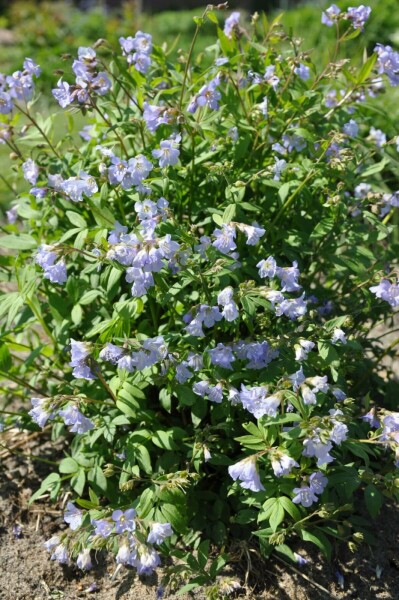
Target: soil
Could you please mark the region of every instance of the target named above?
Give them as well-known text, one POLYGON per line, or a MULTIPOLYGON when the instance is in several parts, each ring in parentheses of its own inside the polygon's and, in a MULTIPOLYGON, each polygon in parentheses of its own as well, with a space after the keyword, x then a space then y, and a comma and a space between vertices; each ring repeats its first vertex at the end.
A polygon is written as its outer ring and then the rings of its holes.
MULTIPOLYGON (((62 519, 61 504, 53 505, 45 497, 29 507, 28 502, 30 496, 51 469, 48 464, 19 455, 2 452, 3 458, 0 467, 0 600, 72 600, 91 597, 97 600, 149 600, 161 598, 158 577, 139 579, 133 570, 124 568, 115 573, 115 564, 99 556, 97 567, 85 574, 75 568, 52 562, 42 543, 66 526, 62 519)), ((277 557, 263 562, 256 557, 252 558, 248 582, 234 597, 245 597, 250 600, 324 600, 329 598, 369 600, 399 600, 399 560, 397 554, 399 535, 399 521, 396 508, 388 505, 374 525, 374 534, 378 542, 372 548, 365 544, 354 555, 345 547, 339 547, 331 565, 315 551, 308 552, 298 548, 302 556, 308 558, 308 563, 302 567, 283 564, 277 557)), ((49 460, 58 460, 62 454, 61 448, 48 440, 45 434, 34 437, 23 431, 16 431, 10 434, 18 438, 18 451, 49 460)), ((248 563, 237 563, 226 575, 234 577, 243 584, 248 563)), ((162 598, 188 600, 193 597, 198 600, 205 597, 201 591, 191 596, 165 592, 162 598)))

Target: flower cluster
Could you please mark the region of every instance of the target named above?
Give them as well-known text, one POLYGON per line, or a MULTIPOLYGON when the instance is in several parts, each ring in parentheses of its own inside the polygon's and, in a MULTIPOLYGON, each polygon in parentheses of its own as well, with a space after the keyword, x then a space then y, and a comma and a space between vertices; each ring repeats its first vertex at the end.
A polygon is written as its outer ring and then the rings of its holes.
POLYGON ((56 87, 52 91, 54 97, 63 109, 75 101, 82 105, 89 104, 92 100, 92 96, 105 96, 110 90, 112 85, 110 79, 105 71, 98 70, 98 63, 95 50, 88 47, 80 47, 78 50, 78 59, 74 60, 72 67, 75 77, 75 82, 72 86, 61 78, 58 82, 56 87))
MULTIPOLYGON (((88 570, 92 568, 92 563, 90 555, 92 543, 97 548, 99 540, 111 544, 117 544, 118 548, 116 559, 117 563, 135 567, 139 575, 149 575, 161 564, 160 557, 152 545, 161 545, 169 537, 174 534, 170 523, 152 522, 145 542, 135 535, 137 516, 134 507, 125 510, 117 509, 107 518, 91 519, 92 530, 86 541, 86 545, 77 556, 76 563, 81 570, 88 570)), ((70 564, 70 554, 68 547, 72 540, 64 536, 63 540, 58 536, 54 536, 45 542, 45 548, 51 553, 51 560, 56 560, 61 563, 70 564)), ((71 532, 78 532, 82 525, 84 513, 71 502, 68 502, 64 516, 64 521, 69 524, 71 532)))
POLYGON ((60 409, 60 402, 55 401, 53 398, 32 398, 31 401, 33 407, 29 412, 30 415, 33 421, 43 428, 46 424, 48 420, 53 420, 58 414, 63 420, 65 425, 70 426, 69 432, 83 434, 93 429, 94 425, 92 421, 81 413, 75 403, 67 403, 64 407, 60 409))
POLYGON ((130 36, 127 38, 122 37, 119 39, 123 54, 126 58, 129 65, 133 64, 136 70, 143 74, 146 74, 151 65, 151 60, 150 56, 152 51, 152 38, 150 34, 145 33, 138 31, 134 37, 134 38, 130 36))
POLYGON ((23 64, 23 70, 14 72, 12 75, 6 76, 0 73, 0 114, 6 115, 12 112, 15 102, 21 101, 26 102, 32 99, 34 92, 34 77, 39 77, 41 70, 39 66, 30 58, 26 58, 23 64))
POLYGON ((377 297, 387 302, 394 308, 399 306, 399 282, 393 283, 387 279, 382 279, 378 285, 369 288, 372 293, 377 297))
POLYGON ((99 357, 103 360, 118 366, 118 368, 123 369, 129 372, 140 371, 155 365, 165 359, 168 354, 168 348, 162 335, 155 338, 149 338, 143 341, 140 349, 134 352, 130 352, 125 349, 109 343, 100 352, 99 357))
POLYGON ((42 244, 37 252, 35 256, 35 263, 44 269, 44 277, 52 283, 64 284, 67 280, 67 272, 65 263, 63 259, 57 260, 59 257, 56 246, 42 244))
MULTIPOLYGON (((108 64, 101 42, 93 48, 80 48, 72 67, 77 80, 72 84, 60 80, 53 94, 61 106, 90 117, 77 136, 66 136, 55 143, 51 124, 24 113, 30 125, 21 127, 9 112, 20 104, 9 80, 2 80, 3 122, 0 139, 11 148, 23 190, 8 213, 4 246, 21 253, 3 260, 15 265, 16 278, 3 352, 26 344, 31 353, 25 364, 11 367, 16 381, 42 391, 32 401, 30 419, 40 427, 76 434, 58 468, 64 476, 47 481, 53 497, 67 484, 75 501, 67 504, 64 519, 70 528, 46 543, 52 559, 90 569, 96 550, 110 550, 119 565, 134 566, 139 574, 149 574, 159 566, 161 552, 175 553, 168 539, 177 531, 185 541, 176 551, 182 570, 192 542, 201 557, 207 544, 199 539, 200 534, 219 546, 230 543, 238 525, 252 532, 262 520, 270 523, 263 532, 270 547, 297 531, 324 530, 324 508, 351 505, 354 492, 368 485, 366 478, 383 460, 387 465, 371 485, 390 496, 392 457, 378 450, 392 448, 399 463, 399 414, 368 405, 376 390, 388 407, 390 391, 381 371, 372 374, 370 357, 381 357, 381 341, 365 333, 390 308, 382 303, 375 316, 371 311, 373 295, 394 307, 399 306, 396 241, 388 239, 399 194, 383 176, 397 167, 393 122, 383 125, 364 100, 382 92, 383 73, 396 85, 399 61, 391 47, 379 45, 360 73, 340 60, 319 72, 308 52, 281 46, 282 35, 259 35, 256 16, 249 28, 241 27, 239 12, 229 15, 205 67, 190 54, 174 61, 143 32, 119 40, 125 59, 108 64), (36 127, 41 142, 31 155, 17 137, 36 127), (37 323, 49 337, 37 346, 37 323), (316 520, 310 506, 324 502, 316 520)), ((337 52, 342 40, 359 35, 371 13, 364 5, 343 12, 334 4, 323 13, 322 22, 337 29, 337 52)), ((17 86, 38 74, 37 64, 27 61, 24 73, 14 77, 17 86)), ((0 311, 9 304, 0 298, 0 311)))

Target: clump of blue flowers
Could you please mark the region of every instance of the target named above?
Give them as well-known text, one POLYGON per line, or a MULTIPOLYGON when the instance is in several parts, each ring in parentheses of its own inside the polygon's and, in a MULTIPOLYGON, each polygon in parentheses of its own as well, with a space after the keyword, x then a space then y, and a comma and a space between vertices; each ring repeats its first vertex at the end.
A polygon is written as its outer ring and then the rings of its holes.
MULTIPOLYGON (((197 23, 196 39, 205 20, 214 23, 217 38, 206 54, 212 57, 207 68, 195 59, 195 46, 175 62, 148 34, 140 31, 120 40, 120 47, 112 49, 103 41, 79 49, 68 73, 53 86, 53 100, 72 117, 79 110, 87 121, 75 134, 55 142, 51 120, 36 115, 34 81, 41 68, 28 58, 19 72, 0 78, 1 141, 11 149, 20 179, 20 192, 7 212, 8 222, 0 244, 14 252, 4 259, 14 287, 10 300, 0 299, 0 308, 7 316, 2 345, 12 379, 30 399, 29 427, 49 429, 64 442, 65 456, 33 496, 32 502, 48 491, 55 502, 66 488, 70 494, 63 518, 70 527, 45 542, 51 559, 89 571, 101 549, 114 556, 116 568, 133 567, 143 576, 152 574, 168 557, 165 582, 177 587, 188 576, 194 585, 210 586, 217 576, 223 594, 237 590, 240 582, 219 578, 236 538, 256 547, 266 559, 274 551, 299 561, 290 544, 313 542, 329 557, 333 551, 332 538, 355 548, 367 530, 356 509, 362 499, 372 518, 378 514, 384 498, 398 496, 399 420, 394 399, 395 380, 386 363, 399 341, 386 348, 376 326, 390 322, 399 303, 398 242, 392 233, 399 200, 392 173, 398 176, 397 143, 399 132, 374 116, 373 97, 399 82, 399 54, 381 43, 362 65, 336 61, 320 69, 295 40, 290 47, 277 25, 254 15, 250 24, 236 11, 222 21, 218 8, 208 6, 197 23), (39 138, 36 147, 26 144, 26 122, 39 138), (12 362, 15 351, 29 353, 24 364, 12 362), (25 123, 18 127, 17 111, 25 123)), ((336 54, 346 39, 360 34, 372 17, 368 6, 349 7, 345 13, 334 4, 322 12, 322 24, 337 28, 336 54)))

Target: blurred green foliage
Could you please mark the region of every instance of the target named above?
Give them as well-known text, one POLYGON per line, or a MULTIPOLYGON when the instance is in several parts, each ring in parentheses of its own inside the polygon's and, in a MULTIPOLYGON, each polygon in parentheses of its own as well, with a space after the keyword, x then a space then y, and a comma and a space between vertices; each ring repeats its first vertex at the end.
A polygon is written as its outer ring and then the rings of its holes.
MULTIPOLYGON (((100 38, 105 38, 112 44, 117 44, 119 37, 131 35, 140 28, 152 34, 156 44, 160 45, 165 43, 177 53, 181 47, 187 52, 195 29, 193 17, 201 13, 201 9, 180 12, 170 11, 153 15, 136 13, 135 3, 131 0, 124 3, 119 13, 108 13, 99 7, 84 13, 65 1, 47 1, 36 3, 26 0, 18 0, 10 4, 5 14, 0 20, 0 25, 12 31, 14 40, 11 46, 0 44, 0 67, 3 72, 18 70, 25 56, 31 56, 42 66, 43 72, 42 78, 43 86, 55 81, 54 71, 60 68, 59 58, 64 54, 75 54, 79 46, 91 45, 100 38)), ((293 35, 305 39, 304 48, 313 50, 312 59, 316 64, 329 58, 328 54, 334 34, 332 28, 320 27, 321 11, 331 3, 314 2, 286 12, 282 21, 286 30, 291 30, 293 35)), ((373 17, 367 25, 361 37, 366 41, 367 49, 370 53, 377 42, 394 45, 399 42, 399 21, 398 0, 370 0, 366 3, 372 7, 373 17)), ((201 51, 212 43, 211 30, 209 24, 203 28, 197 47, 201 51)), ((359 51, 359 40, 355 39, 346 46, 348 57, 359 51)), ((361 3, 357 0, 345 0, 339 4, 342 10, 361 3)))
MULTIPOLYGON (((345 50, 345 56, 351 56, 355 53, 363 52, 363 47, 367 47, 367 52, 371 53, 377 43, 388 44, 395 46, 399 44, 399 5, 398 0, 368 0, 363 2, 356 0, 343 0, 338 3, 341 11, 345 11, 350 6, 357 6, 363 3, 372 8, 372 17, 367 23, 364 31, 361 35, 362 43, 356 38, 346 43, 345 50)), ((321 11, 332 4, 331 2, 320 2, 315 7, 315 3, 310 3, 286 12, 283 19, 283 23, 286 30, 291 30, 292 34, 305 40, 304 49, 313 49, 312 59, 317 64, 320 60, 324 61, 329 58, 328 54, 332 48, 332 42, 335 38, 334 28, 321 26, 321 11)))
MULTIPOLYGON (((48 92, 62 74, 59 69, 64 65, 59 59, 64 55, 76 55, 79 46, 89 46, 104 37, 117 49, 119 37, 133 35, 139 29, 151 33, 156 45, 166 44, 170 52, 170 59, 175 59, 179 53, 187 54, 196 27, 193 17, 201 15, 201 9, 177 12, 169 11, 156 14, 137 14, 134 1, 127 0, 119 13, 107 13, 100 7, 83 13, 66 1, 53 1, 33 2, 29 0, 18 0, 9 3, 6 11, 0 18, 0 28, 12 31, 12 39, 7 40, 0 32, 0 71, 7 74, 20 69, 25 57, 32 57, 43 69, 38 84, 45 93, 42 98, 49 98, 48 92)), ((314 2, 286 12, 282 19, 285 30, 290 31, 292 36, 304 39, 301 49, 311 51, 312 61, 316 64, 327 63, 335 34, 333 29, 321 25, 321 12, 332 2, 314 2)), ((340 54, 341 59, 362 52, 363 40, 366 41, 367 52, 371 53, 376 43, 399 45, 399 21, 398 0, 369 0, 365 3, 371 6, 373 18, 367 23, 360 45, 358 38, 347 42, 340 54)), ((382 96, 373 106, 376 113, 375 126, 387 131, 393 127, 378 112, 381 105, 395 119, 399 102, 399 90, 392 90, 391 94, 382 96)), ((211 24, 206 22, 196 43, 198 61, 202 64, 206 56, 200 53, 214 42, 211 24)), ((10 201, 10 190, 0 178, 0 205, 10 201)), ((0 146, 0 159, 4 167, 9 164, 7 146, 0 146)), ((339 3, 341 9, 362 4, 357 0, 345 0, 339 3)), ((219 21, 226 17, 226 13, 218 13, 219 21)), ((52 104, 51 111, 57 110, 52 104)))
MULTIPOLYGON (((201 13, 201 9, 177 13, 171 11, 153 15, 137 14, 134 2, 127 2, 123 5, 120 13, 108 13, 99 8, 84 12, 77 9, 67 2, 42 2, 37 4, 24 0, 11 3, 8 10, 0 21, 0 25, 13 33, 13 40, 11 45, 0 44, 0 68, 2 72, 12 72, 21 68, 21 64, 26 56, 32 57, 42 68, 41 85, 48 90, 48 85, 56 81, 60 66, 60 56, 70 54, 75 55, 79 46, 89 46, 101 38, 108 40, 112 45, 117 46, 119 37, 133 35, 139 28, 153 34, 155 44, 161 45, 165 43, 176 52, 181 48, 188 49, 196 27, 192 17, 201 13)), ((214 41, 211 35, 211 26, 207 24, 201 34, 201 38, 197 47, 201 50, 214 41)))

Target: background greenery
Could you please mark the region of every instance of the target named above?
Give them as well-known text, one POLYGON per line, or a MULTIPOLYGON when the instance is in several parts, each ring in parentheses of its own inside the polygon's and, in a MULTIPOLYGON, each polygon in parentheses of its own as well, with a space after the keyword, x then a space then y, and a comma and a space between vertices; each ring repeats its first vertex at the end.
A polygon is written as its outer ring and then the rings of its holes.
MULTIPOLYGON (((41 1, 39 11, 37 4, 26 0, 10 2, 0 20, 0 67, 0 71, 7 74, 20 69, 25 57, 32 57, 42 67, 42 74, 38 84, 45 93, 42 102, 47 102, 50 97, 48 92, 62 74, 60 57, 64 57, 67 74, 70 69, 69 55, 76 55, 79 46, 89 46, 103 38, 117 46, 119 37, 131 35, 139 29, 151 33, 157 46, 166 44, 171 59, 187 52, 196 28, 193 18, 201 13, 201 9, 182 11, 169 11, 156 14, 137 14, 133 2, 126 1, 119 12, 107 13, 101 7, 83 12, 67 2, 41 1)), ((334 28, 320 27, 321 11, 332 2, 310 2, 285 12, 281 22, 294 37, 306 39, 303 48, 311 52, 312 60, 316 65, 327 62, 334 37, 334 28)), ((355 39, 347 43, 339 58, 344 59, 362 51, 364 40, 369 54, 377 43, 399 45, 399 15, 397 0, 369 0, 366 4, 372 7, 373 15, 362 34, 362 45, 355 39)), ((376 112, 374 125, 393 135, 393 125, 398 113, 399 91, 393 89, 390 94, 383 95, 377 103, 373 103, 376 112), (386 116, 380 116, 379 108, 384 108, 392 117, 391 123, 387 123, 386 116)), ((202 28, 196 46, 199 62, 207 59, 201 52, 214 42, 211 23, 207 21, 202 28)), ((0 176, 0 206, 7 207, 13 196, 12 190, 0 176)), ((50 99, 50 105, 44 107, 49 111, 57 112, 56 131, 65 131, 65 116, 50 99)), ((3 173, 10 172, 11 162, 6 146, 0 146, 0 157, 3 173)), ((358 0, 345 0, 337 3, 342 9, 363 3, 358 0)), ((81 119, 75 119, 73 126, 74 135, 78 136, 81 119)), ((218 13, 219 20, 225 19, 226 13, 218 13)), ((251 17, 243 11, 244 22, 251 17)))

